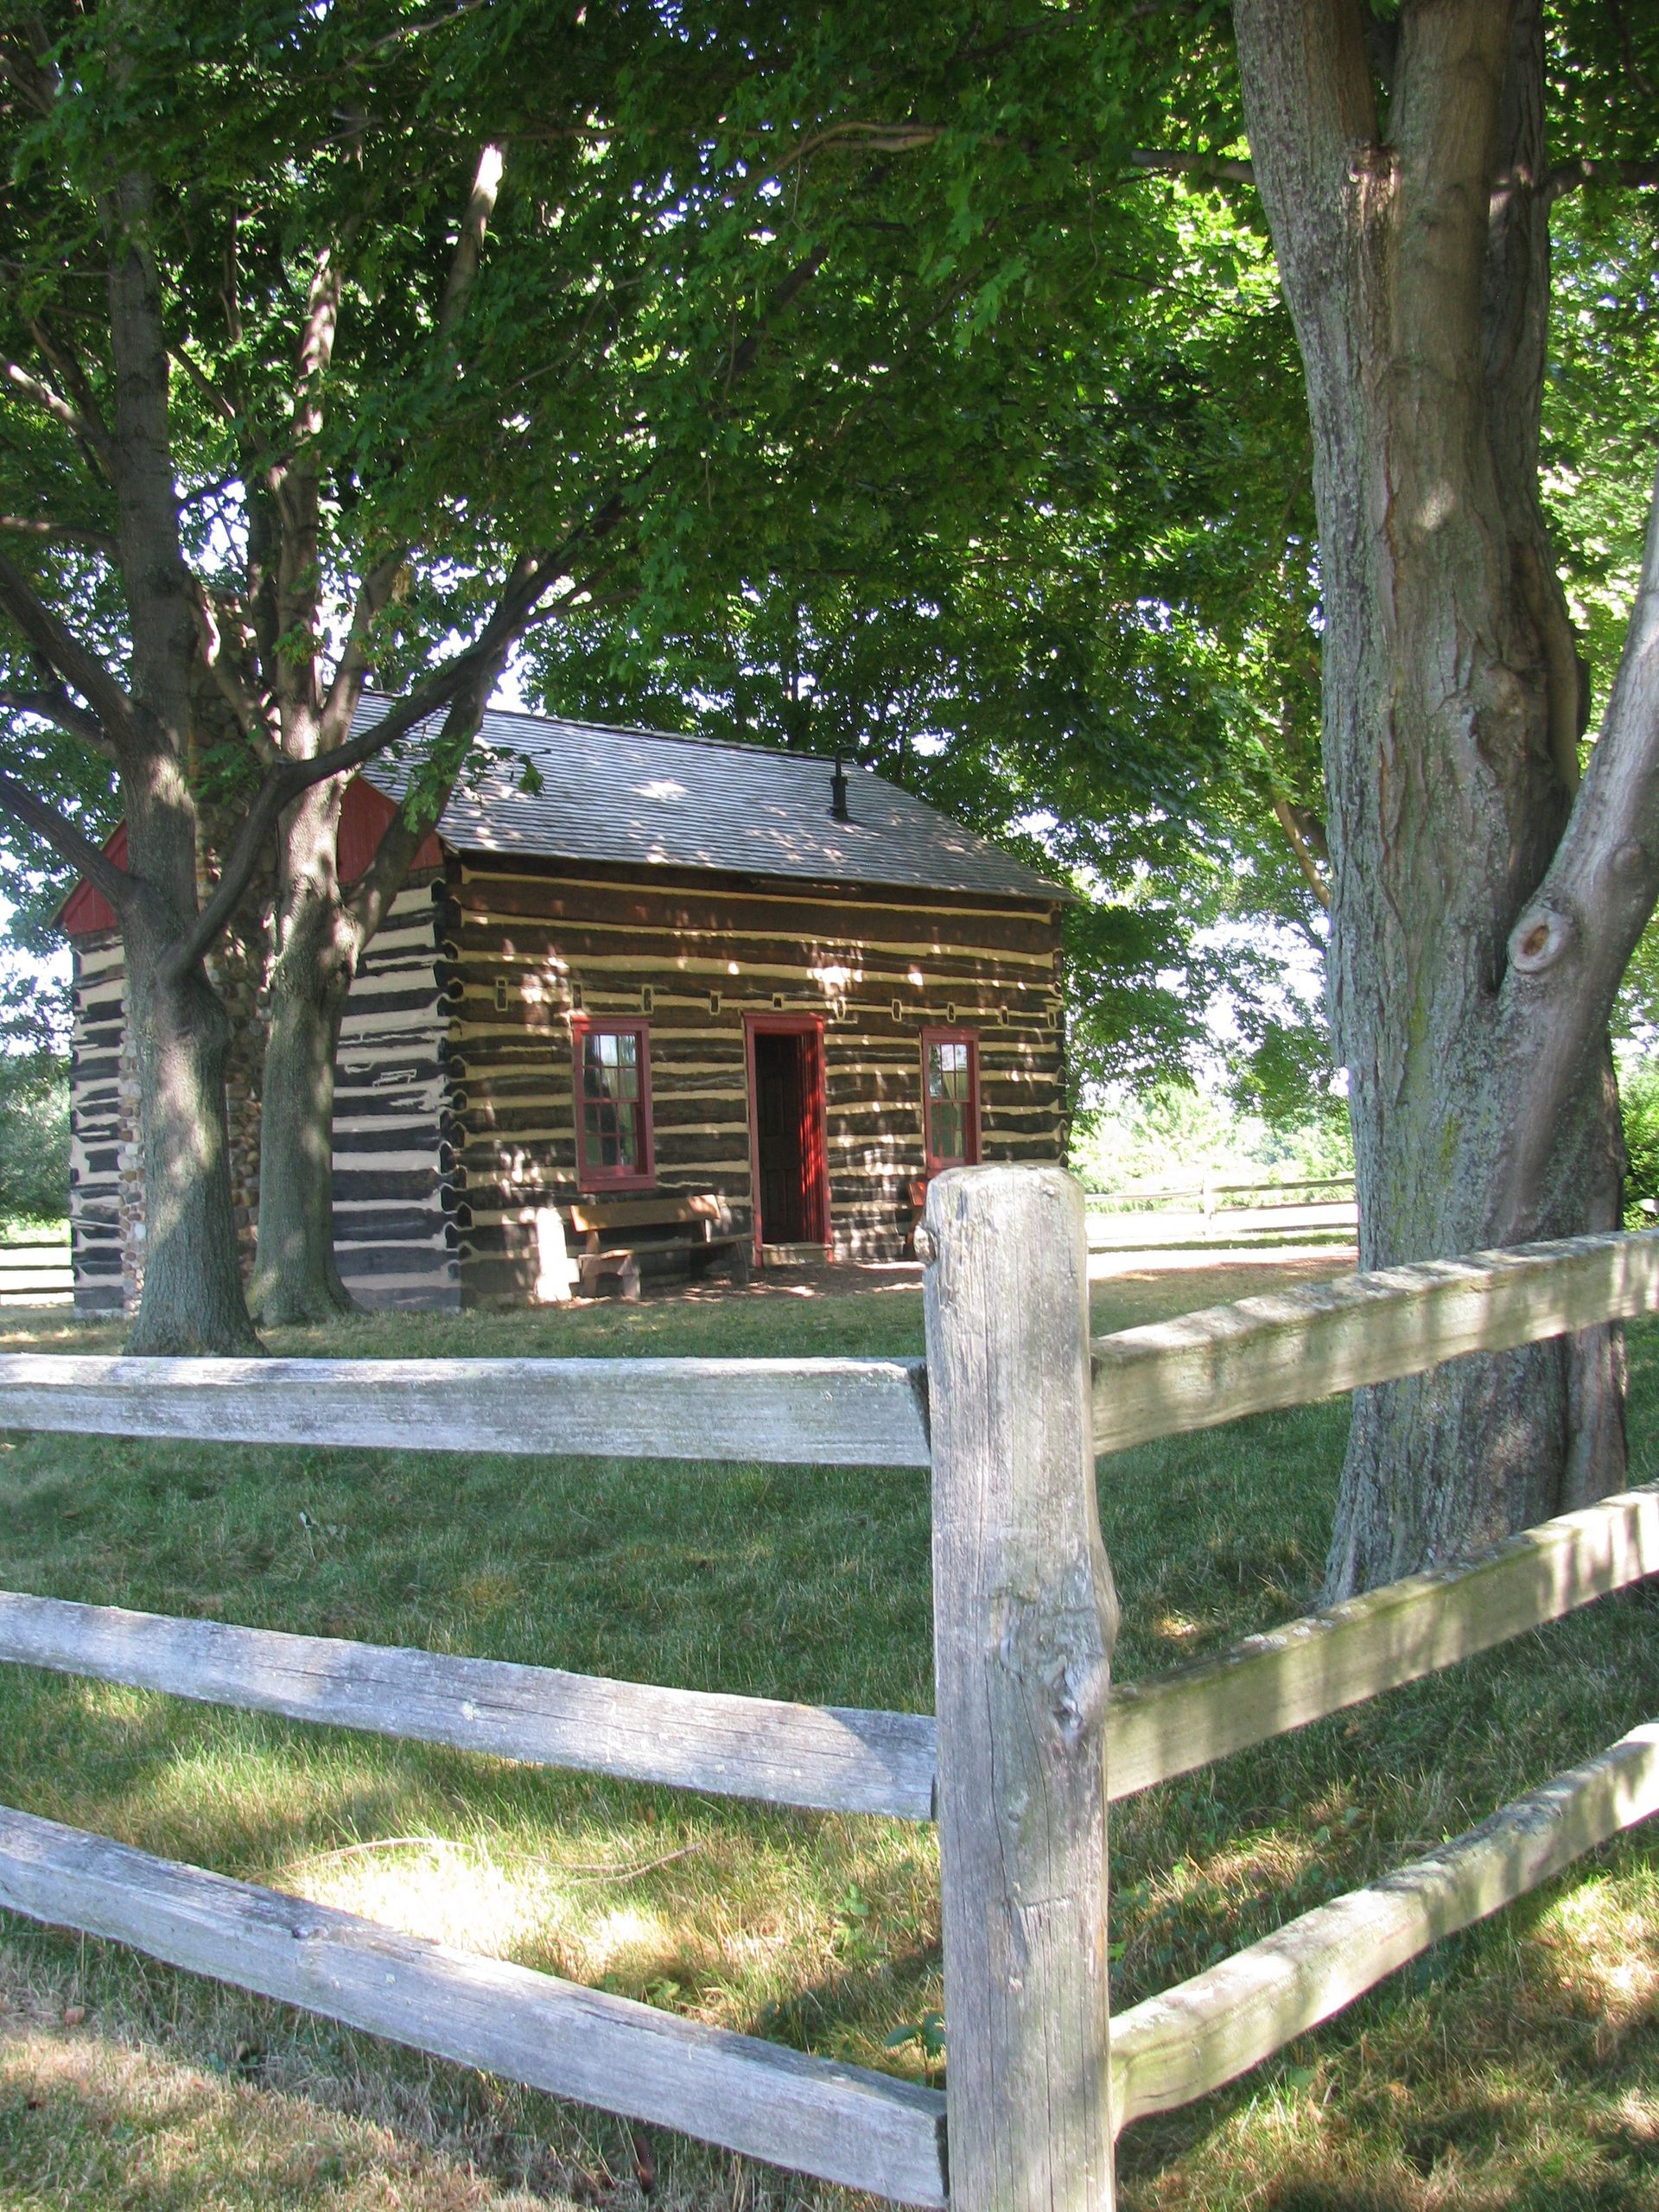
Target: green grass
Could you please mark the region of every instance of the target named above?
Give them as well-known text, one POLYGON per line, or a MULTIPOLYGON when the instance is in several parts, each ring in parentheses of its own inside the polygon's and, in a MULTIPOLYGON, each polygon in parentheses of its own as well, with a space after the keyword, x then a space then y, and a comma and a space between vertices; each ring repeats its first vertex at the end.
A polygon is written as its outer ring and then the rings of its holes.
MULTIPOLYGON (((917 1709, 931 1704, 927 1506, 922 1475, 153 1445, 16 1434, 0 1440, 1 1580, 23 1590, 764 1694, 917 1709)), ((931 1831, 893 1822, 775 1812, 232 1713, 23 1669, 0 1669, 0 1801, 721 2023, 922 2077, 921 2047, 887 2040, 939 2004, 937 1860, 931 1831)), ((845 2202, 836 2193, 531 2094, 15 1919, 0 1922, 0 2206, 38 2208, 474 2207, 556 2202, 726 2207, 845 2202)), ((1445 1947, 1230 2091, 1123 2138, 1124 2205, 1352 2212, 1436 2206, 1659 2208, 1659 1858, 1639 1832, 1495 1922, 1445 1947)), ((1448 1834, 1659 1710, 1659 1604, 1643 1589, 1403 1692, 1132 1801, 1113 1815, 1117 2001, 1128 2004, 1448 1834)), ((1330 1403, 1153 1446, 1102 1462, 1102 1519, 1125 1606, 1118 1674, 1140 1676, 1304 1610, 1319 1578, 1346 1409, 1330 1403)), ((330 1334, 333 1353, 821 1353, 919 1350, 919 1299, 908 1287, 849 1299, 764 1295, 520 1317, 368 1318, 330 1334)), ((1122 1326, 1326 1266, 1117 1278, 1097 1287, 1096 1325, 1122 1326)), ((1634 1478, 1653 1478, 1659 1343, 1632 1337, 1634 1478)), ((0 1332, 3 1349, 102 1349, 118 1335, 37 1313, 0 1332)), ((321 1339, 287 1332, 274 1349, 315 1352, 321 1339)))

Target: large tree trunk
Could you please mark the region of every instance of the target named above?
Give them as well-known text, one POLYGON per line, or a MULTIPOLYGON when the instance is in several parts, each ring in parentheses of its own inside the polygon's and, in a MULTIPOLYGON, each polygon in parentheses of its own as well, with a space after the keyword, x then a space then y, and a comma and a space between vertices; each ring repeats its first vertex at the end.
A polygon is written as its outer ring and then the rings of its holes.
MULTIPOLYGON (((249 1301, 260 1322, 322 1322, 356 1306, 339 1275, 334 1242, 332 1160, 334 1055, 349 991, 361 959, 403 885, 427 830, 400 809, 383 833, 370 867, 353 886, 340 885, 338 861, 339 826, 348 778, 314 785, 283 817, 281 831, 270 1015, 264 1077, 257 1260, 249 1301)), ((490 692, 499 677, 508 648, 505 637, 469 671, 449 704, 436 749, 453 773, 476 735, 490 692)), ((296 750, 309 746, 310 734, 302 709, 295 715, 296 750)), ((448 785, 429 793, 426 817, 435 820, 446 799, 448 785)))
POLYGON ((257 1251, 248 1302, 262 1325, 322 1323, 357 1308, 339 1273, 334 1248, 332 1162, 334 1064, 340 1025, 356 963, 357 937, 340 897, 335 864, 342 785, 334 782, 312 787, 283 819, 276 938, 263 1086, 257 1251))
POLYGON ((135 1355, 257 1355, 261 1350, 244 1300, 230 1183, 225 1081, 231 1030, 224 1008, 198 962, 176 976, 165 958, 174 918, 161 902, 149 897, 124 924, 129 1020, 137 1067, 144 1202, 144 1237, 140 1306, 124 1349, 135 1355))
MULTIPOLYGON (((1253 153, 1307 372, 1324 594, 1324 733, 1332 872, 1331 995, 1338 1056, 1348 1069, 1365 1267, 1617 1225, 1623 1155, 1605 1020, 1561 1033, 1567 1062, 1537 1081, 1548 1007, 1517 1014, 1510 938, 1551 867, 1574 803, 1580 674, 1539 506, 1535 474, 1548 288, 1538 0, 1406 0, 1389 51, 1370 53, 1355 0, 1238 0, 1236 14, 1253 153)), ((1447 1558, 1618 1485, 1624 1467, 1622 1347, 1606 1331, 1501 1357, 1460 1361, 1357 1399, 1328 1573, 1332 1599, 1447 1558)))
POLYGON ((117 719, 130 869, 136 884, 122 911, 130 1021, 138 1069, 146 1243, 140 1307, 126 1349, 147 1354, 237 1354, 260 1351, 242 1294, 229 1171, 225 1083, 230 1027, 199 957, 181 957, 181 939, 197 911, 198 816, 188 773, 195 632, 188 574, 182 559, 168 417, 168 363, 159 279, 148 239, 153 195, 147 177, 122 176, 111 198, 110 329, 115 369, 113 438, 120 564, 130 628, 131 703, 117 719))

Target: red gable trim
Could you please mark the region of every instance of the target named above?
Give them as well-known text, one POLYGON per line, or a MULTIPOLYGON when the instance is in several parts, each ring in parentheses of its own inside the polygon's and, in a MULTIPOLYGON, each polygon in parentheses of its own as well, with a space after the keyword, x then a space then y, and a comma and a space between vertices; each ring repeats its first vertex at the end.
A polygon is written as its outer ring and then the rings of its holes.
MULTIPOLYGON (((60 908, 56 918, 60 928, 71 938, 87 937, 116 929, 117 917, 114 909, 102 893, 84 880, 70 893, 60 908)), ((127 863, 127 830, 124 822, 119 823, 102 847, 105 856, 124 870, 127 863)))
MULTIPOLYGON (((347 786, 341 810, 337 847, 340 881, 352 884, 371 864, 381 837, 395 815, 394 803, 359 776, 347 786)), ((410 873, 439 868, 443 864, 436 836, 429 832, 423 840, 410 863, 410 873)))
MULTIPOLYGON (((358 777, 347 787, 341 810, 338 844, 338 863, 341 882, 350 884, 369 868, 383 833, 394 817, 394 803, 358 777)), ((58 912, 58 925, 71 938, 92 936, 117 928, 117 915, 107 899, 90 884, 82 880, 69 894, 58 912)), ((437 868, 443 864, 436 836, 429 832, 419 846, 411 863, 411 872, 437 868)), ((106 856, 124 869, 127 863, 127 830, 124 823, 118 825, 103 848, 106 856)))

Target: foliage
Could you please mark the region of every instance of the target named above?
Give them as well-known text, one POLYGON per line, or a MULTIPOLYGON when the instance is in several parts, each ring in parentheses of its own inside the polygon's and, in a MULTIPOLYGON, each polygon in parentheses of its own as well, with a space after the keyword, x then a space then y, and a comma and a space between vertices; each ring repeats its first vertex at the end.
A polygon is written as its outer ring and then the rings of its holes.
POLYGON ((1629 1229, 1652 1229, 1659 1214, 1659 1059, 1646 1058, 1620 1066, 1619 1090, 1624 1135, 1628 1159, 1624 1188, 1624 1226, 1629 1229))
MULTIPOLYGON (((1287 687, 1311 728, 1311 521, 1291 338, 1264 245, 1209 194, 1135 168, 1135 147, 1166 136, 1170 110, 1214 116, 1219 52, 1205 23, 1147 47, 1135 20, 1047 12, 988 51, 965 34, 921 36, 912 16, 890 73, 869 64, 867 26, 850 10, 782 79, 818 114, 841 67, 869 82, 864 112, 898 103, 922 143, 850 178, 823 161, 790 175, 785 203, 798 268, 827 249, 830 258, 793 309, 810 349, 798 375, 785 351, 711 400, 709 424, 677 472, 680 501, 713 512, 671 594, 562 623, 531 642, 524 680, 548 709, 852 755, 1069 881, 1082 901, 1067 914, 1068 1022, 1078 1094, 1118 1078, 1144 1082, 1196 1058, 1222 966, 1205 948, 1207 923, 1237 905, 1236 877, 1253 868, 1263 899, 1303 920, 1306 887, 1276 870, 1261 727, 1285 721, 1287 687), (757 461, 771 486, 721 511, 757 461), (1287 628, 1304 641, 1300 655, 1274 654, 1263 639, 1287 628), (1241 830, 1262 851, 1242 863, 1241 830)), ((697 251, 753 253, 736 213, 711 210, 697 251)), ((760 69, 743 95, 752 119, 778 96, 760 69)))
POLYGON ((1325 1112, 1274 1121, 1242 1109, 1228 1090, 1166 1079, 1139 1093, 1122 1086, 1096 1106, 1074 1137, 1071 1165, 1090 1189, 1112 1192, 1143 1185, 1187 1187, 1206 1174, 1227 1180, 1297 1180, 1319 1175, 1351 1176, 1354 1163, 1344 1115, 1325 1112))
POLYGON ((30 963, 0 970, 0 1224, 61 1220, 67 1212, 69 1185, 69 992, 63 980, 30 963))
POLYGON ((48 1052, 23 1052, 0 1051, 0 1223, 60 1220, 67 1211, 69 1185, 69 1073, 67 1059, 48 1052))

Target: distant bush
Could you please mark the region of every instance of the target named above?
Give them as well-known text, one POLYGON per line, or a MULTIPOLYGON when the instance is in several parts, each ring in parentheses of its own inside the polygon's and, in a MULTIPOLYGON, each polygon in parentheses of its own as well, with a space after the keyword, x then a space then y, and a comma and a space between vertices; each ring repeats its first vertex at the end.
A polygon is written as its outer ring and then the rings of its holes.
POLYGON ((1659 1058, 1648 1058, 1627 1065, 1620 1069, 1619 1085, 1624 1138, 1629 1159, 1624 1192, 1624 1225, 1628 1228, 1659 1226, 1659 1058))
POLYGON ((1207 1173, 1230 1181, 1287 1180, 1352 1174, 1353 1162, 1344 1100, 1309 1091, 1300 1119, 1283 1112, 1276 1121, 1241 1109, 1235 1097, 1224 1091, 1205 1090, 1178 1080, 1166 1080, 1132 1097, 1119 1092, 1078 1117, 1071 1153, 1071 1166, 1090 1188, 1111 1192, 1147 1183, 1192 1185, 1207 1173))
POLYGON ((61 1219, 68 1211, 69 1135, 69 1092, 67 1061, 55 1053, 38 1052, 0 1052, 0 1223, 61 1219))

